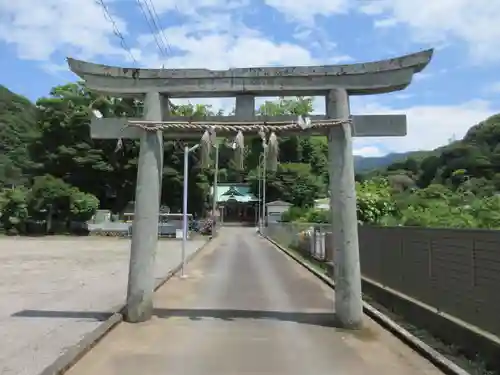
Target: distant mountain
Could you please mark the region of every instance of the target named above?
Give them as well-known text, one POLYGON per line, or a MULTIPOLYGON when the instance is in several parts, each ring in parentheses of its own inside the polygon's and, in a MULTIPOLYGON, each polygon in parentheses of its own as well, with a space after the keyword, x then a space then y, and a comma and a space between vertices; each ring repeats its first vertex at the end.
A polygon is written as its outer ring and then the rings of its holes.
POLYGON ((391 153, 387 155, 379 157, 370 157, 354 156, 354 164, 356 172, 366 172, 375 169, 384 168, 397 161, 403 160, 415 152, 407 152, 405 153, 391 153))

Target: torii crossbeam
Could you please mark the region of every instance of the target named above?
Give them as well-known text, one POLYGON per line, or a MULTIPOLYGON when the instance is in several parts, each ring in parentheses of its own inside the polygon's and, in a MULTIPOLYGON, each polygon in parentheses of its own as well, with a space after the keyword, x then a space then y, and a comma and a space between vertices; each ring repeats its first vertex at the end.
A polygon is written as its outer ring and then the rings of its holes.
POLYGON ((162 137, 177 139, 199 137, 209 128, 216 129, 217 135, 225 136, 241 132, 257 134, 262 129, 278 133, 313 134, 328 134, 332 225, 336 290, 335 311, 339 324, 347 328, 360 328, 363 319, 356 208, 356 199, 352 145, 352 137, 393 136, 406 136, 406 115, 350 116, 349 96, 386 93, 404 89, 410 84, 415 73, 421 72, 432 59, 433 49, 382 61, 356 64, 295 67, 238 68, 218 71, 203 69, 139 69, 105 66, 67 58, 70 69, 84 79, 89 89, 112 96, 130 96, 144 99, 144 119, 115 118, 93 119, 91 123, 92 138, 141 138, 138 168, 134 225, 131 249, 126 319, 131 322, 146 321, 152 316, 153 274, 155 251, 157 243, 157 223, 159 211, 163 157, 162 137), (297 125, 295 117, 265 117, 255 115, 255 100, 256 96, 324 96, 326 101, 326 116, 311 116, 312 127, 305 129, 297 125), (196 97, 236 97, 235 116, 212 116, 194 121, 187 117, 176 117, 169 115, 168 98, 192 98, 196 97))

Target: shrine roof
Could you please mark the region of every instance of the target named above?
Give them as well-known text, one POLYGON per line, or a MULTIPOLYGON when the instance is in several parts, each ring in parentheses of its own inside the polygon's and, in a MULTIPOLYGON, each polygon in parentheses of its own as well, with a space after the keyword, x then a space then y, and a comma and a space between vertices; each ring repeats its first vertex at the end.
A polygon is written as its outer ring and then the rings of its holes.
MULTIPOLYGON (((247 203, 259 200, 251 193, 249 184, 221 184, 217 186, 217 202, 221 203, 224 202, 233 201, 241 203, 247 203)), ((212 187, 210 192, 212 195, 212 187)))

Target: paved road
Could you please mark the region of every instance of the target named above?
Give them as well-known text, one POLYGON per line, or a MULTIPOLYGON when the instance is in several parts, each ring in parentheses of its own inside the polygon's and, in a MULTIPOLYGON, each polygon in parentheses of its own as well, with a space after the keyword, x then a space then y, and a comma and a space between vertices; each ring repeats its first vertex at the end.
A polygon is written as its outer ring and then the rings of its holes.
POLYGON ((303 268, 257 236, 252 229, 224 228, 221 236, 213 242, 187 267, 188 279, 174 278, 158 291, 155 297, 156 317, 148 322, 137 325, 122 323, 68 372, 72 375, 108 374, 133 375, 235 375, 240 374, 327 375, 365 375, 369 373, 389 375, 442 374, 437 369, 367 318, 367 328, 355 334, 343 331, 332 326, 333 292, 303 268))
MULTIPOLYGON (((0 375, 36 375, 55 360, 66 348, 75 344, 86 334, 94 329, 100 324, 99 319, 105 319, 107 314, 95 314, 92 312, 107 312, 112 308, 123 303, 125 299, 127 282, 130 241, 123 239, 95 237, 75 238, 66 237, 20 238, 0 237, 0 375)), ((181 262, 180 241, 165 241, 159 242, 155 267, 155 276, 160 279, 181 262)), ((205 242, 199 240, 189 242, 187 253, 192 253, 205 242)))

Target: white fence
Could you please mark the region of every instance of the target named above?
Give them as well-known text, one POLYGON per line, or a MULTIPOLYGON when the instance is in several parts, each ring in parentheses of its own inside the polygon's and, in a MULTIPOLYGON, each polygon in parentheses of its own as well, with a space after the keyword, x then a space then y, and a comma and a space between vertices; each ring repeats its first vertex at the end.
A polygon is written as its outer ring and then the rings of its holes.
MULTIPOLYGON (((88 228, 91 234, 98 235, 112 236, 119 237, 131 237, 132 233, 132 223, 118 222, 114 222, 106 221, 98 224, 94 224, 88 223, 88 228)), ((158 235, 161 237, 175 237, 179 233, 178 231, 182 230, 182 221, 178 221, 170 221, 166 223, 158 223, 158 235)))
POLYGON ((330 226, 323 224, 299 223, 270 223, 264 230, 264 234, 282 245, 286 246, 305 253, 320 261, 324 261, 328 259, 328 253, 330 234, 329 235, 330 226))

